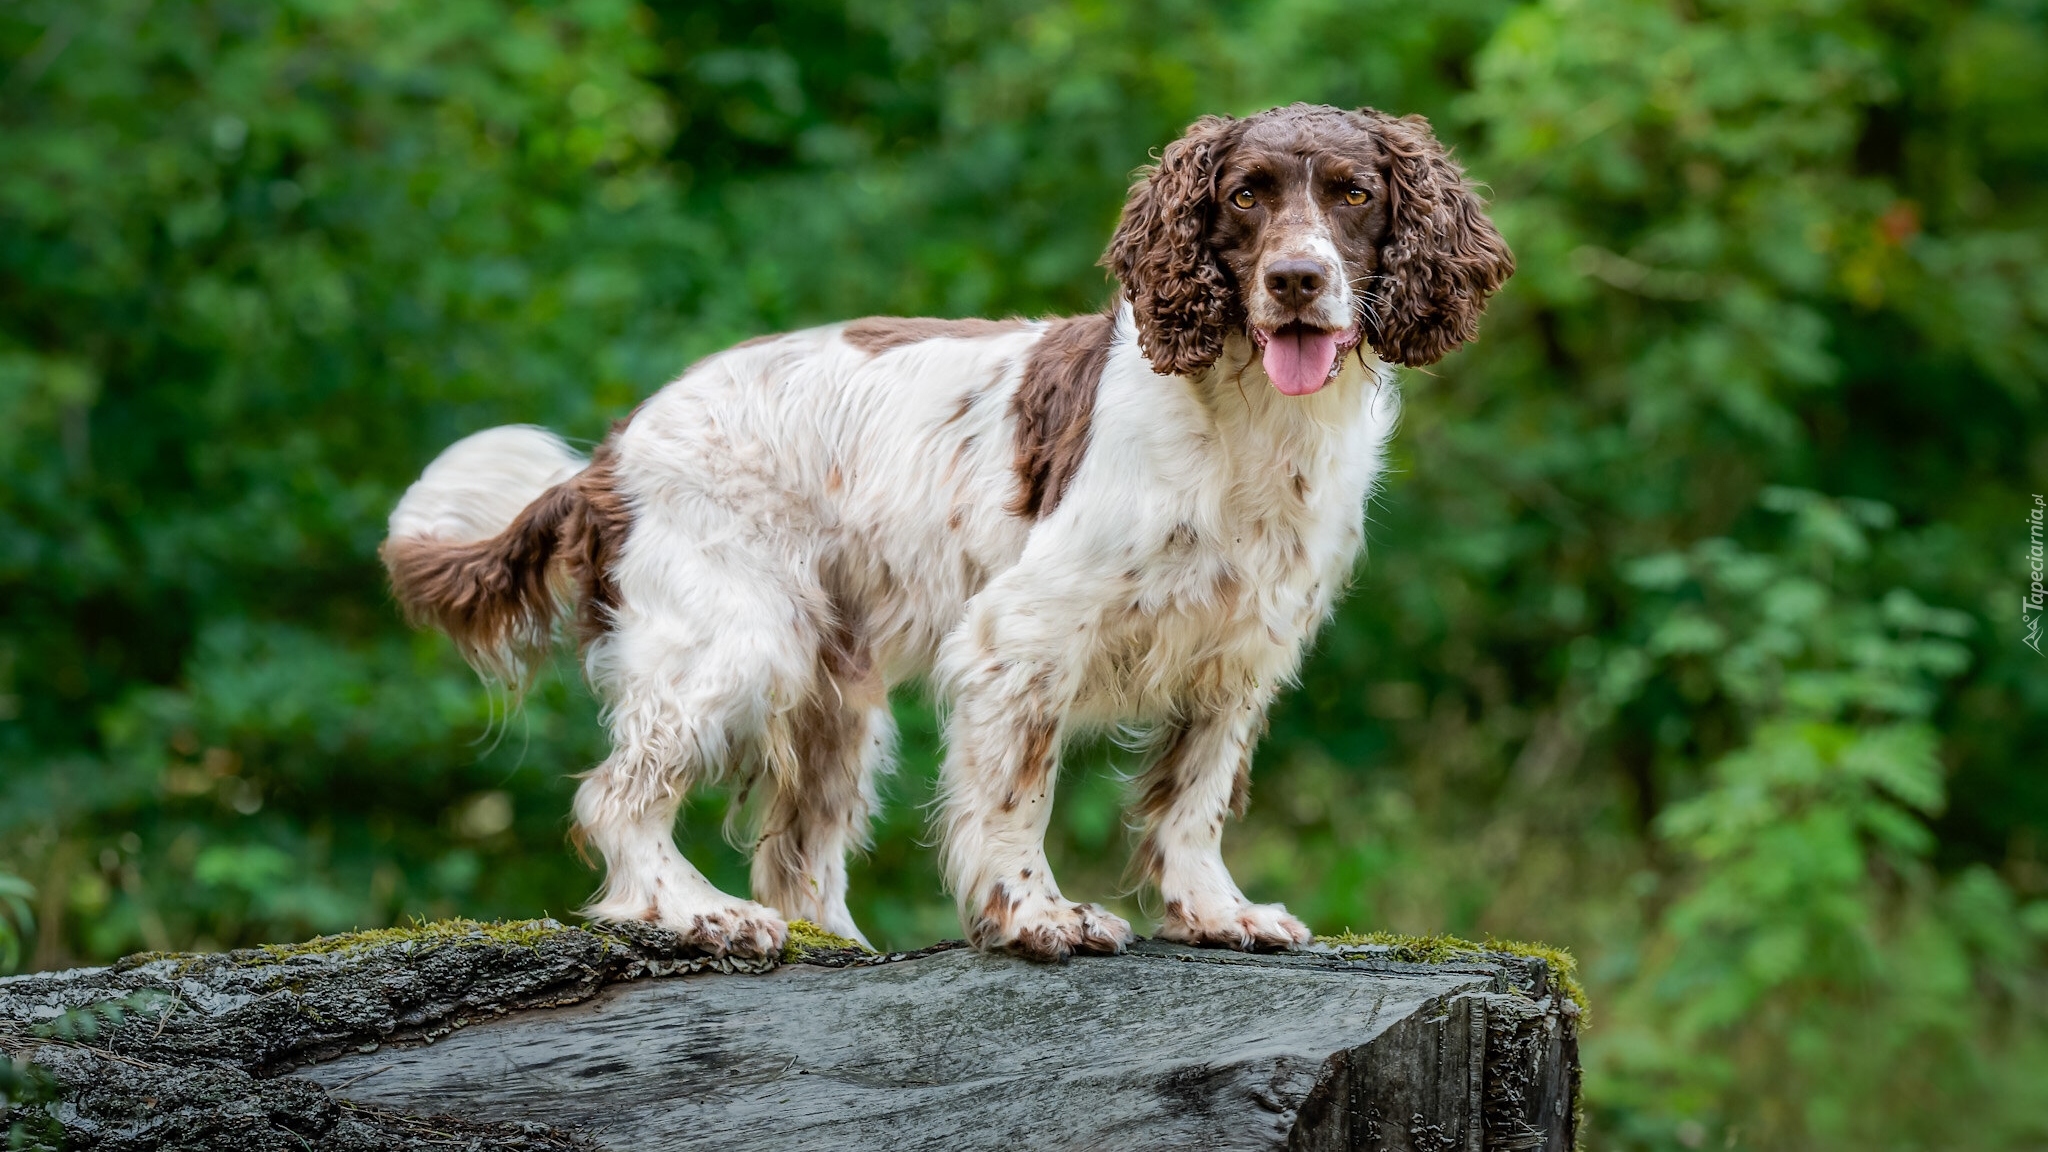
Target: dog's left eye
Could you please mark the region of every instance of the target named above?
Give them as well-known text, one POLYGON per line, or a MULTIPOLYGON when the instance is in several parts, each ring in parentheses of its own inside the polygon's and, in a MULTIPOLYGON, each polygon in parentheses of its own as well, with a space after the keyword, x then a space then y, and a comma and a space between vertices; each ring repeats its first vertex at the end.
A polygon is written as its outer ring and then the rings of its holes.
POLYGON ((1254 193, 1248 189, 1239 189, 1231 198, 1232 203, 1241 209, 1249 209, 1255 206, 1256 200, 1254 193))
POLYGON ((1345 196, 1346 203, 1353 206, 1363 205, 1368 199, 1368 193, 1362 189, 1354 187, 1346 191, 1345 196))

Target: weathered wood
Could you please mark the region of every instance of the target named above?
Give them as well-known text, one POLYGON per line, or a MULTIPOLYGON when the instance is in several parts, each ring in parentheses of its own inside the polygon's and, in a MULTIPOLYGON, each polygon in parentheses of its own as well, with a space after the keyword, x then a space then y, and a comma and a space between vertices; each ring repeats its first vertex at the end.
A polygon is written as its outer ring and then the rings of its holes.
POLYGON ((819 951, 771 971, 637 980, 637 975, 703 966, 644 930, 629 937, 550 926, 526 938, 480 927, 431 942, 150 960, 103 969, 0 981, 0 1044, 58 1069, 71 1138, 82 1147, 169 1148, 578 1147, 649 1149, 1295 1148, 1435 1152, 1572 1148, 1577 1071, 1572 1009, 1542 961, 1487 952, 1440 964, 1395 963, 1386 948, 1326 949, 1258 957, 1145 942, 1128 955, 1047 967, 948 946, 885 959, 819 951), (37 1047, 28 1033, 58 1010, 150 988, 172 996, 166 1007, 146 1007, 90 1044, 37 1047))

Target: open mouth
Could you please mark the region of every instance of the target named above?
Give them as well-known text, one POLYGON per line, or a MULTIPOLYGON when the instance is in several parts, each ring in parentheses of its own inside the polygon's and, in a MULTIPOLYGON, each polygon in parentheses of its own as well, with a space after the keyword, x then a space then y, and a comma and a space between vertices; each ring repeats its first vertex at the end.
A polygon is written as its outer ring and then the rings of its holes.
POLYGON ((1316 392, 1338 374, 1344 354, 1359 344, 1360 332, 1355 326, 1340 332, 1322 329, 1296 321, 1273 329, 1253 328, 1250 333, 1261 351, 1263 366, 1274 387, 1284 395, 1303 396, 1316 392))

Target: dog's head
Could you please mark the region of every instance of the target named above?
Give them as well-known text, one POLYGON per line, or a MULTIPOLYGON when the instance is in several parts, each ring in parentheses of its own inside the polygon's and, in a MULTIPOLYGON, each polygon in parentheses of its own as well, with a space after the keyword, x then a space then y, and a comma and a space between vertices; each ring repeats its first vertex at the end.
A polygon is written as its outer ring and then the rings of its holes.
POLYGON ((1134 186, 1104 259, 1132 302, 1141 347, 1157 372, 1185 375, 1203 372, 1217 359, 1230 332, 1245 329, 1260 348, 1268 375, 1289 396, 1312 393, 1337 372, 1343 353, 1363 339, 1385 360, 1415 366, 1430 364, 1474 337, 1486 298, 1513 273, 1513 256, 1424 118, 1296 104, 1243 119, 1209 116, 1195 123, 1134 186))

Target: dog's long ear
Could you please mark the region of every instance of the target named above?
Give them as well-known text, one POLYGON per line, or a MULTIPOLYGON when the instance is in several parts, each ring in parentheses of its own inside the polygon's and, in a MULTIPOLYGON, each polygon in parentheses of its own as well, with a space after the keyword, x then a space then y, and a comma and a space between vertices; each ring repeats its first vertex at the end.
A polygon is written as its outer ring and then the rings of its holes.
POLYGON ((1475 337, 1487 297, 1513 274, 1515 259, 1461 170, 1435 138, 1426 119, 1418 115, 1396 118, 1366 107, 1358 113, 1374 133, 1388 162, 1385 176, 1390 199, 1390 230, 1382 248, 1382 271, 1390 283, 1376 291, 1368 319, 1374 349, 1386 360, 1416 367, 1433 363, 1475 337))
POLYGON ((1187 376, 1207 369, 1220 354, 1228 331, 1243 324, 1243 307, 1227 273, 1208 243, 1220 163, 1241 133, 1242 121, 1211 115, 1200 119, 1166 149, 1159 164, 1145 170, 1130 192, 1120 222, 1102 262, 1122 284, 1132 303, 1139 343, 1157 373, 1187 376))

